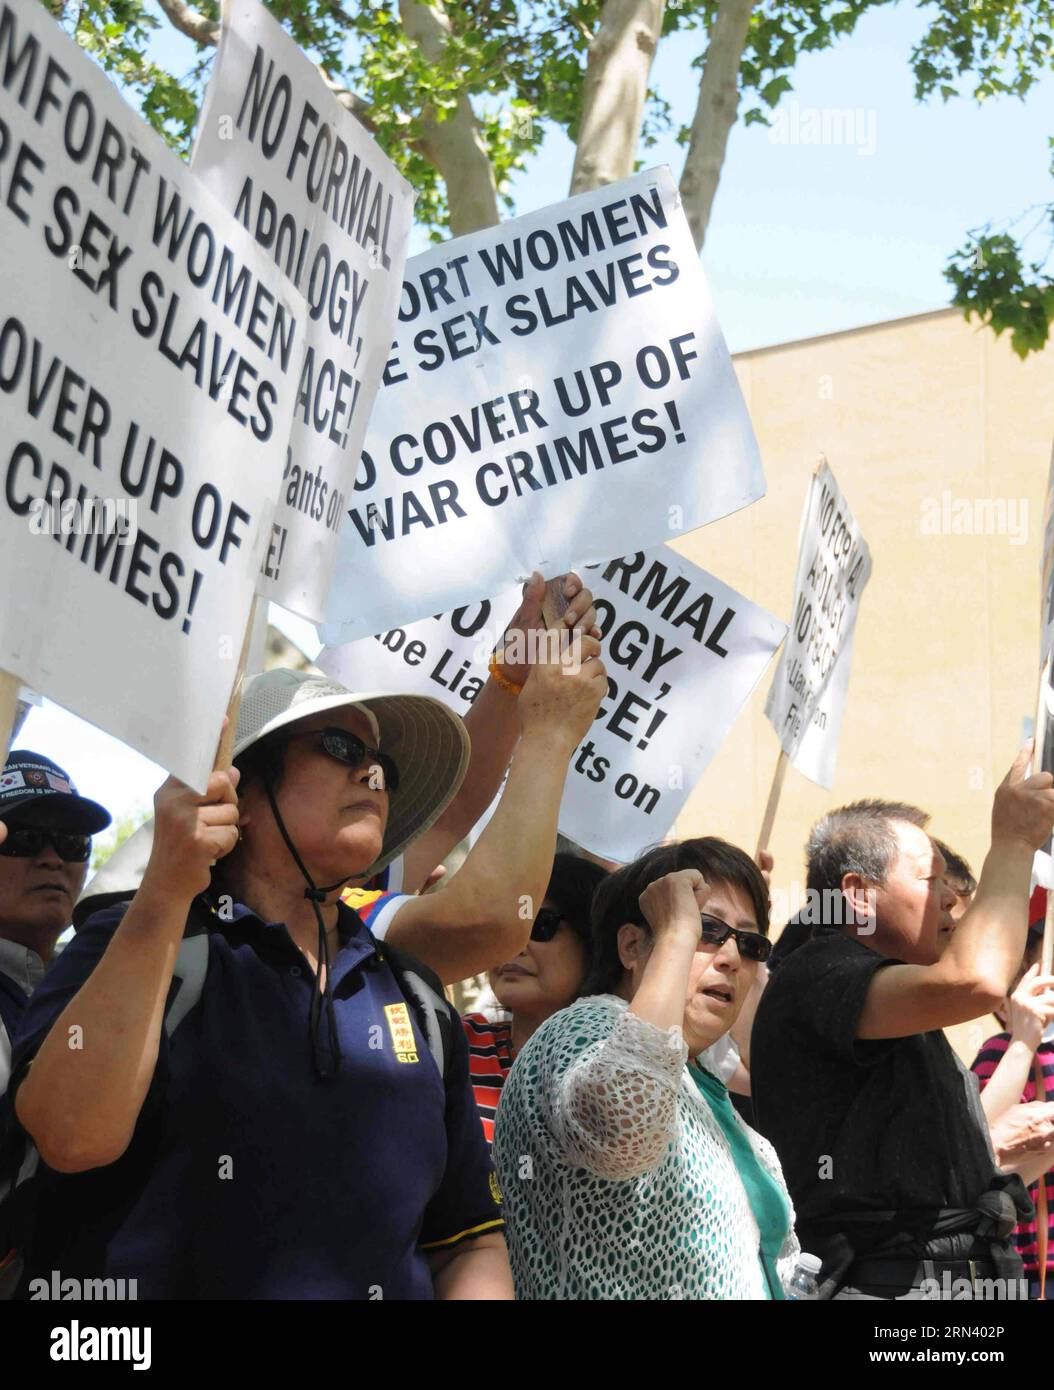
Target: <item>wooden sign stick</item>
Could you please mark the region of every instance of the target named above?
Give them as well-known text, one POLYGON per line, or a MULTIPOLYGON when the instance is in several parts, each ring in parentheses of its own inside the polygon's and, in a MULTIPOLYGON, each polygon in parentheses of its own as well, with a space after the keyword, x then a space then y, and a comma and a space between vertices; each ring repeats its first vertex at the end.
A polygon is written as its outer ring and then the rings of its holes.
POLYGON ((236 675, 227 710, 227 721, 220 738, 214 762, 214 770, 226 770, 231 764, 241 701, 243 683, 252 642, 258 596, 254 595, 247 619, 236 675))
POLYGON ((545 593, 542 600, 542 615, 547 628, 560 628, 564 626, 562 619, 569 606, 569 600, 563 595, 565 576, 560 576, 547 582, 545 593))
POLYGON ((781 749, 774 773, 757 845, 755 857, 756 862, 763 851, 767 851, 776 816, 783 783, 789 763, 788 755, 781 749))
POLYGON ((4 759, 9 749, 18 709, 18 696, 21 685, 19 678, 7 672, 0 672, 0 737, 4 759))

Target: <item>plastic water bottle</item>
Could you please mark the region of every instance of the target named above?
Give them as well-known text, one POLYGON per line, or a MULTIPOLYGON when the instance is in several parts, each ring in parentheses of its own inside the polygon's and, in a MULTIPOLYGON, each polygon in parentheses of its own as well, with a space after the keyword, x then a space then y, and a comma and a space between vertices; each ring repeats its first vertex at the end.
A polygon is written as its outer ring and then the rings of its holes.
POLYGON ((784 1288, 786 1299, 792 1301, 805 1301, 818 1299, 817 1277, 820 1271, 822 1263, 821 1259, 811 1254, 802 1252, 791 1275, 784 1288))

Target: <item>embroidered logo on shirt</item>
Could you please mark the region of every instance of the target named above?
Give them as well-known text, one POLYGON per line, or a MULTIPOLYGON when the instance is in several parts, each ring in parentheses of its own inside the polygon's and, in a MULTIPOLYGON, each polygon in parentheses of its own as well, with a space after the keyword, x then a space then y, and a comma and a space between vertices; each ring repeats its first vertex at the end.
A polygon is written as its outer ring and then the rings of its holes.
POLYGON ((384 1011, 388 1023, 397 1062, 414 1063, 419 1061, 417 1045, 407 1005, 405 1002, 385 1006, 384 1011))
POLYGON ((489 1175, 489 1187, 490 1193, 495 1204, 500 1206, 502 1203, 502 1195, 496 1173, 492 1171, 489 1175))

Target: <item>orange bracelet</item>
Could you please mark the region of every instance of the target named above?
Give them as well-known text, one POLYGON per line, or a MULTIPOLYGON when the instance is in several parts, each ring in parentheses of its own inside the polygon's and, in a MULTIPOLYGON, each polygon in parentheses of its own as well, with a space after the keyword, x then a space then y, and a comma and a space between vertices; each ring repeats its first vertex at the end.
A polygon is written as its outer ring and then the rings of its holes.
POLYGON ((512 680, 500 670, 497 653, 491 655, 488 669, 491 677, 500 688, 510 693, 517 695, 523 691, 523 685, 512 680))

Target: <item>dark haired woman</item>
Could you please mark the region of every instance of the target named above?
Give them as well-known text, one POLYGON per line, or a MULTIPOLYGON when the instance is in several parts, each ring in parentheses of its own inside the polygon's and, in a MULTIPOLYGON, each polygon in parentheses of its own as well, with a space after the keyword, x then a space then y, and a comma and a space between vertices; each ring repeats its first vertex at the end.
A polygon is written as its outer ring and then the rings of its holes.
POLYGON ((496 1121, 494 1153, 506 1205, 506 1231, 517 1297, 528 1299, 779 1299, 798 1250, 790 1201, 774 1151, 736 1117, 723 1084, 696 1061, 734 1022, 760 963, 769 953, 767 890, 760 871, 744 851, 708 837, 659 848, 605 879, 593 904, 594 956, 580 1000, 542 1024, 524 1048, 505 1085, 496 1121))
POLYGON ((516 957, 488 973, 490 988, 508 1017, 495 1023, 482 1013, 464 1014, 462 1021, 469 1045, 469 1068, 475 1097, 487 1142, 492 1143, 494 1116, 503 1085, 515 1058, 532 1034, 544 1021, 576 999, 591 961, 590 909, 594 892, 607 873, 598 865, 570 853, 556 854, 545 898, 533 924, 530 938, 516 957))

